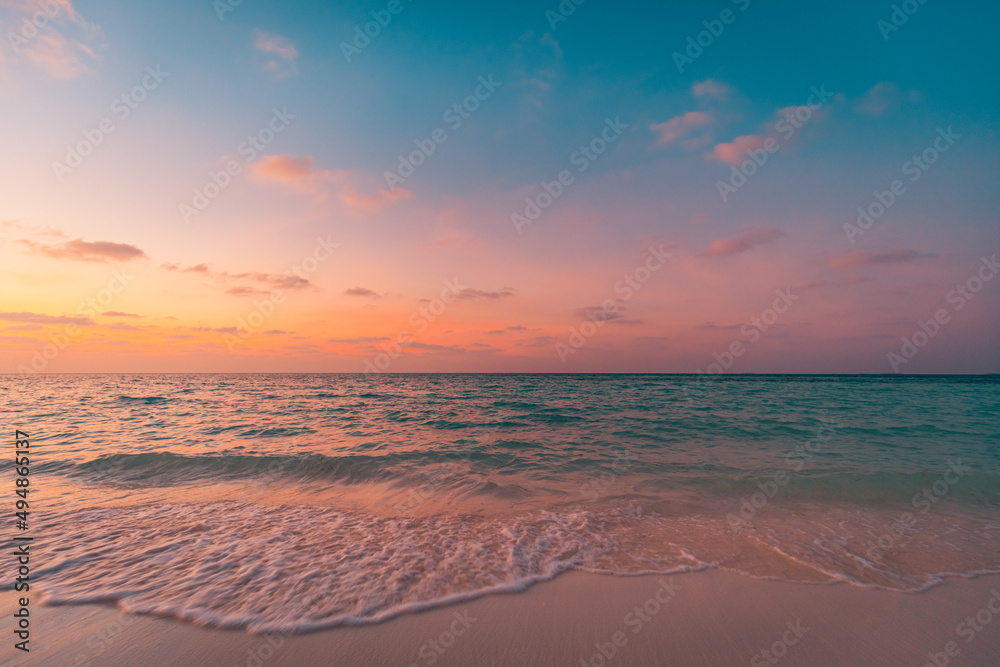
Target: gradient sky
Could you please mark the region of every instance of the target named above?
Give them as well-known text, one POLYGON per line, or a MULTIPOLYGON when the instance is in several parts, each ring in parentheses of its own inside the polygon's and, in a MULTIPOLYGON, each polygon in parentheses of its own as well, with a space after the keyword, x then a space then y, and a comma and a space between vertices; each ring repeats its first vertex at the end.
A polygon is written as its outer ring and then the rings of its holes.
POLYGON ((337 2, 196 1, 119 3, 0 0, 0 84, 4 118, 0 182, 0 371, 88 372, 219 371, 404 371, 677 372, 1000 372, 1000 280, 982 263, 1000 253, 997 5, 929 0, 892 31, 892 2, 585 2, 558 22, 559 3, 337 2), (861 234, 844 229, 898 179, 901 195, 861 234), (434 151, 403 182, 389 183, 386 174, 439 129, 434 151), (752 153, 768 159, 724 200, 719 187, 752 153), (227 165, 236 172, 201 211, 184 210, 227 165), (392 19, 363 48, 345 49, 372 14, 392 19), (903 363, 891 363, 923 321, 932 331, 903 363), (546 206, 530 225, 511 220, 540 196, 546 206), (678 66, 678 57, 706 29, 701 52, 678 66), (923 170, 907 162, 929 150, 936 161, 923 170), (549 205, 542 182, 559 182, 562 191, 549 205), (607 141, 606 150, 592 159, 577 151, 607 141), (78 166, 67 150, 83 144, 78 166), (982 289, 960 297, 957 285, 982 289))

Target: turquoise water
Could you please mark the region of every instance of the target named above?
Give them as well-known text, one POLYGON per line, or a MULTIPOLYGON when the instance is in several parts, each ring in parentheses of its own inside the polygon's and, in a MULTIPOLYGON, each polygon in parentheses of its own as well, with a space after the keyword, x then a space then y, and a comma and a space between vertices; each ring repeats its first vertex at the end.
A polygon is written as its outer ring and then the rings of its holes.
POLYGON ((620 575, 715 568, 809 584, 835 583, 916 592, 954 576, 1000 571, 1000 381, 999 377, 545 375, 71 375, 6 377, 1 403, 9 425, 32 435, 33 531, 50 545, 38 572, 38 586, 50 604, 113 600, 126 609, 251 630, 301 630, 382 620, 401 613, 491 592, 519 590, 573 568, 620 575))

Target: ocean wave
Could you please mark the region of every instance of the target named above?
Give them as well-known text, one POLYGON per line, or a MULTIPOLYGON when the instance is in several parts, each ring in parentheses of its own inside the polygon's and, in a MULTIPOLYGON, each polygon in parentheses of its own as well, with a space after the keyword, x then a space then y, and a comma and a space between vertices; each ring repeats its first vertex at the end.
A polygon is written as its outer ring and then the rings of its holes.
MULTIPOLYGON (((187 455, 167 451, 106 455, 84 462, 47 459, 39 463, 38 471, 71 476, 102 484, 172 486, 207 480, 214 482, 269 479, 276 481, 311 480, 350 483, 378 482, 391 480, 420 485, 452 476, 477 474, 482 478, 502 477, 529 490, 560 488, 562 493, 590 495, 595 485, 625 484, 637 493, 667 496, 683 489, 712 500, 731 498, 735 503, 763 494, 778 501, 851 502, 875 507, 891 505, 924 506, 944 494, 949 502, 989 508, 1000 508, 1000 473, 970 467, 956 482, 941 487, 945 469, 916 472, 862 472, 846 468, 813 470, 770 469, 751 471, 709 463, 671 463, 643 460, 637 455, 595 457, 588 453, 548 455, 531 442, 502 441, 448 449, 390 451, 378 454, 346 453, 334 456, 315 453, 275 455, 238 453, 187 455)), ((292 429, 269 429, 266 434, 276 438, 292 429)), ((264 434, 255 430, 255 438, 264 434)))
POLYGON ((460 460, 460 456, 431 452, 393 453, 378 456, 354 454, 334 457, 317 454, 287 455, 265 455, 237 454, 189 456, 165 451, 135 454, 118 454, 102 456, 86 462, 51 461, 43 462, 38 469, 44 472, 54 472, 102 483, 131 483, 167 486, 205 480, 241 480, 266 476, 276 479, 327 479, 355 483, 391 479, 403 476, 408 463, 433 464, 460 460))
POLYGON ((164 403, 168 401, 168 398, 163 396, 139 396, 119 395, 116 400, 127 402, 133 402, 147 404, 153 404, 164 403))

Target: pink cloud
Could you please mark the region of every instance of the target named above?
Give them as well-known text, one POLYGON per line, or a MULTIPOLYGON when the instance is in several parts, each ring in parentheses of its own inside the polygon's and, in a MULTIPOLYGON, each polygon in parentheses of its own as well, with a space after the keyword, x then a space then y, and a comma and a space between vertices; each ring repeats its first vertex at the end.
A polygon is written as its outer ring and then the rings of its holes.
MULTIPOLYGON (((252 272, 233 273, 226 271, 215 271, 209 265, 202 263, 181 269, 178 264, 162 264, 161 267, 170 271, 180 270, 181 273, 197 273, 214 278, 223 283, 233 280, 250 280, 270 286, 276 289, 303 289, 312 287, 312 283, 308 279, 288 273, 282 274, 263 272, 252 272)), ((267 293, 263 291, 252 292, 258 288, 234 287, 226 291, 230 294, 242 294, 267 293)))
POLYGON ((285 60, 294 60, 298 55, 297 47, 283 36, 268 33, 261 31, 257 31, 254 45, 257 50, 264 53, 273 54, 285 60))
POLYGON ((739 235, 733 238, 716 240, 712 241, 709 247, 701 256, 706 257, 726 257, 746 252, 755 247, 766 244, 783 237, 784 233, 774 227, 748 227, 743 229, 739 235))
POLYGON ((374 195, 362 192, 356 183, 360 178, 358 174, 345 170, 314 170, 314 157, 296 157, 288 155, 276 155, 264 157, 252 167, 252 175, 259 180, 280 183, 298 191, 313 195, 320 201, 328 200, 331 191, 348 210, 372 213, 379 211, 384 206, 411 196, 411 191, 397 187, 391 192, 384 189, 377 189, 374 195))
POLYGON ((830 266, 836 269, 857 267, 878 264, 902 262, 925 258, 934 256, 930 254, 907 249, 893 249, 878 253, 871 253, 863 251, 854 251, 834 257, 829 262, 830 266))
POLYGON ((650 128, 657 136, 654 147, 665 146, 690 133, 694 129, 708 124, 712 118, 708 112, 688 112, 664 122, 651 124, 650 128))
POLYGON ((65 259, 96 262, 123 261, 147 257, 146 253, 134 245, 104 241, 89 242, 78 238, 61 244, 51 245, 25 240, 18 241, 29 248, 32 253, 45 255, 57 259, 65 259))
POLYGON ((353 287, 344 291, 344 294, 351 296, 382 298, 378 293, 371 289, 363 287, 353 287))
POLYGON ((314 175, 313 168, 314 158, 310 156, 302 157, 295 157, 287 155, 277 155, 273 156, 266 156, 253 166, 254 175, 262 179, 284 182, 310 178, 314 175))
POLYGON ((295 62, 298 56, 298 50, 294 43, 282 36, 261 31, 256 31, 254 45, 255 49, 265 54, 277 56, 266 63, 265 69, 280 78, 286 77, 297 73, 297 67, 295 62))
POLYGON ((238 296, 252 296, 270 294, 267 290, 252 287, 242 286, 238 286, 226 290, 226 294, 238 296))
POLYGON ((33 19, 39 12, 48 19, 31 37, 25 37, 19 29, 8 34, 15 54, 21 56, 53 77, 67 79, 92 71, 90 65, 99 59, 95 49, 103 48, 105 41, 101 28, 84 20, 74 8, 71 0, 60 0, 47 5, 53 9, 46 11, 35 0, 5 0, 2 4, 14 14, 13 25, 22 26, 26 20, 37 26, 33 19))
POLYGON ((24 55, 35 65, 54 77, 64 79, 74 78, 90 71, 89 61, 96 60, 98 56, 92 49, 81 43, 58 34, 47 34, 36 37, 23 51, 24 55))
POLYGON ((731 143, 721 143, 716 145, 711 153, 711 157, 726 164, 737 165, 749 159, 746 151, 762 149, 764 145, 765 138, 759 135, 746 135, 735 138, 731 143))
POLYGON ((91 326, 96 323, 89 317, 65 316, 51 316, 46 314, 42 314, 22 311, 23 312, 0 312, 0 320, 45 325, 70 324, 82 326, 91 326))

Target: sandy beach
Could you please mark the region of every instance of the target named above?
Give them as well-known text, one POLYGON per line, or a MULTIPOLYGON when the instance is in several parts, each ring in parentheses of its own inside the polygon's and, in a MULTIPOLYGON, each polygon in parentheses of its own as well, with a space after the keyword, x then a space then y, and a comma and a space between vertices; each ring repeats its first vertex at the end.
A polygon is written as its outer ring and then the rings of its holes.
POLYGON ((252 635, 242 631, 205 628, 171 619, 122 614, 116 607, 99 605, 38 607, 34 617, 30 656, 14 655, 13 649, 4 651, 2 663, 84 667, 199 664, 253 667, 295 665, 393 666, 586 665, 789 665, 991 665, 1000 653, 1000 623, 991 623, 1000 608, 1000 576, 951 580, 919 595, 871 590, 842 585, 806 585, 756 579, 715 571, 671 576, 618 577, 571 572, 521 593, 493 595, 421 613, 407 614, 378 625, 344 627, 303 635, 252 635))

